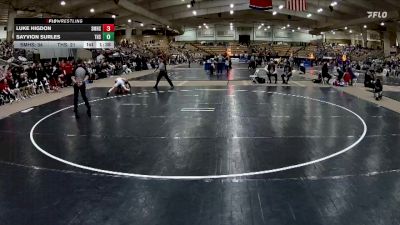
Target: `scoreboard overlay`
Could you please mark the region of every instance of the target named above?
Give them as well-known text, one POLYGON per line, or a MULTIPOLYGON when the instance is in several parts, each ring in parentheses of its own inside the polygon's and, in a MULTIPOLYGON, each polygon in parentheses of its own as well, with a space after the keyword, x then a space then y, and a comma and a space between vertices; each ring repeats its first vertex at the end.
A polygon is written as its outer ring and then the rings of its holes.
POLYGON ((115 30, 114 19, 110 18, 93 18, 73 19, 67 18, 63 19, 55 18, 15 18, 14 37, 14 48, 82 48, 93 49, 98 48, 102 49, 109 48, 114 48, 115 40, 115 30))

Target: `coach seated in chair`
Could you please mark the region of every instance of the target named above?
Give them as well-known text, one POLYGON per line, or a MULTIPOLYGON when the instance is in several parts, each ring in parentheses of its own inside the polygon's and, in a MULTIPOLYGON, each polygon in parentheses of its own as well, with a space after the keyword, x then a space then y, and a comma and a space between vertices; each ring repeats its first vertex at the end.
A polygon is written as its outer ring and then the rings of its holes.
POLYGON ((277 84, 277 73, 276 68, 277 70, 276 66, 277 67, 275 62, 270 62, 267 67, 267 71, 269 82, 269 83, 273 84, 272 83, 271 77, 274 77, 275 79, 275 84, 277 84))
POLYGON ((374 88, 375 86, 375 78, 374 71, 370 69, 370 70, 366 72, 364 82, 364 86, 370 88, 374 88))
POLYGON ((291 67, 289 62, 287 62, 284 67, 284 73, 281 75, 283 84, 288 84, 289 80, 292 75, 292 67, 291 67), (285 79, 286 77, 286 81, 285 79))

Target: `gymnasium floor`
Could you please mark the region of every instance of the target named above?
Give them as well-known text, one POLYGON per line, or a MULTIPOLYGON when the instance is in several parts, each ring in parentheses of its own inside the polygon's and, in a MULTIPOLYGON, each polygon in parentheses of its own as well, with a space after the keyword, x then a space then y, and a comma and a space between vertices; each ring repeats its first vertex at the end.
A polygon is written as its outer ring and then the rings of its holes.
POLYGON ((229 86, 177 87, 173 92, 162 86, 159 93, 150 88, 134 88, 132 95, 105 98, 106 88, 94 88, 89 91, 93 114, 91 120, 85 116, 85 107, 81 106, 81 118, 76 121, 70 107, 72 95, 37 107, 26 113, 18 113, 0 120, 0 200, 0 225, 85 224, 158 224, 163 225, 194 224, 198 225, 231 224, 399 224, 400 168, 400 133, 399 114, 330 87, 305 87, 229 86))

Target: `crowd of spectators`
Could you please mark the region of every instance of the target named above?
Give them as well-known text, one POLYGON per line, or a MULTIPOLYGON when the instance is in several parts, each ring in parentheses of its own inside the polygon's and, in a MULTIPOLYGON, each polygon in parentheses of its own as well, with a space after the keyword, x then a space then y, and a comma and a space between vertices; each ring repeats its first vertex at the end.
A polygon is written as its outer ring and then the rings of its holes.
MULTIPOLYGON (((50 60, 45 60, 35 61, 29 57, 25 51, 21 52, 14 49, 12 43, 2 42, 0 45, 0 55, 3 61, 0 67, 0 105, 29 98, 37 94, 42 93, 58 92, 61 89, 72 85, 71 77, 76 66, 76 60, 73 58, 59 59, 58 61, 50 60), (17 59, 23 59, 22 61, 17 59)), ((83 62, 89 74, 89 82, 115 75, 127 74, 133 71, 138 71, 152 69, 157 67, 160 58, 171 59, 173 63, 178 63, 186 61, 181 54, 177 54, 173 57, 170 57, 167 52, 161 50, 153 51, 143 45, 135 43, 124 42, 112 50, 92 50, 92 58, 83 62)))

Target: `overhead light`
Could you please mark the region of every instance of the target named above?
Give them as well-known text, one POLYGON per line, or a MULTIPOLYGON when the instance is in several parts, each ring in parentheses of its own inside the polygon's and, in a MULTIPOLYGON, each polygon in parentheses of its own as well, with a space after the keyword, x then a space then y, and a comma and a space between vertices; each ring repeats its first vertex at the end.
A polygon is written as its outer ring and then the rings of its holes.
POLYGON ((364 34, 360 33, 361 36, 364 36, 362 35, 364 34))
POLYGON ((187 4, 187 8, 191 8, 191 4, 187 4))
POLYGON ((267 29, 270 29, 272 27, 268 26, 267 25, 267 29))
POLYGON ((338 3, 335 1, 331 3, 330 6, 332 6, 332 7, 337 5, 338 3))
POLYGON ((259 31, 261 28, 261 26, 259 26, 258 29, 259 31))
POLYGON ((349 28, 347 27, 343 28, 346 30, 349 28))
POLYGON ((192 11, 193 15, 197 15, 197 14, 196 10, 194 10, 192 11))
POLYGON ((230 10, 230 15, 234 14, 234 11, 232 10, 230 10))
POLYGON ((112 15, 111 17, 115 19, 116 17, 116 15, 112 15))
POLYGON ((325 34, 323 33, 325 32, 320 32, 321 35, 325 34))
POLYGON ((154 26, 153 28, 154 32, 156 29, 154 26))
POLYGON ((140 23, 140 26, 143 27, 145 25, 142 23, 140 23))
POLYGON ((210 29, 208 28, 210 27, 206 26, 205 25, 206 29, 210 29))
POLYGON ((337 33, 334 31, 332 31, 332 34, 335 35, 337 33))
POLYGON ((91 8, 90 11, 92 13, 96 12, 95 11, 94 8, 91 8))
POLYGON ((275 11, 273 11, 272 15, 277 15, 277 12, 275 11))
POLYGON ((367 25, 364 25, 363 28, 366 29, 367 27, 367 25))
POLYGON ((286 29, 286 26, 283 26, 282 29, 286 29))
POLYGON ((206 26, 206 23, 203 23, 203 26, 206 26))
POLYGON ((278 9, 279 7, 279 11, 280 10, 284 8, 284 6, 283 5, 279 5, 278 9))
POLYGON ((169 27, 171 26, 167 25, 167 29, 171 28, 169 27))
POLYGON ((295 30, 292 30, 292 32, 295 32, 295 30))
POLYGON ((133 21, 130 19, 128 19, 128 23, 131 23, 133 21))
POLYGON ((323 10, 324 9, 320 8, 316 11, 319 13, 323 12, 323 10))
POLYGON ((233 26, 233 23, 230 23, 230 26, 233 26))
POLYGON ((310 13, 306 15, 308 16, 307 17, 309 18, 313 15, 310 13))
POLYGON ((296 29, 300 30, 302 28, 299 27, 296 29))
POLYGON ((60 4, 61 6, 65 6, 66 4, 66 2, 65 1, 61 1, 60 4))
POLYGON ((264 26, 264 23, 262 23, 261 26, 264 26))
POLYGON ((351 31, 350 29, 349 33, 353 33, 352 29, 351 31))
POLYGON ((290 24, 287 24, 287 27, 290 27, 290 24))
POLYGON ((200 30, 202 26, 200 25, 198 27, 200 30))
POLYGON ((234 8, 234 4, 230 4, 230 8, 234 8))
POLYGON ((381 26, 385 26, 385 23, 383 22, 380 23, 381 26))
POLYGON ((268 30, 266 29, 268 28, 264 28, 264 31, 268 30))

